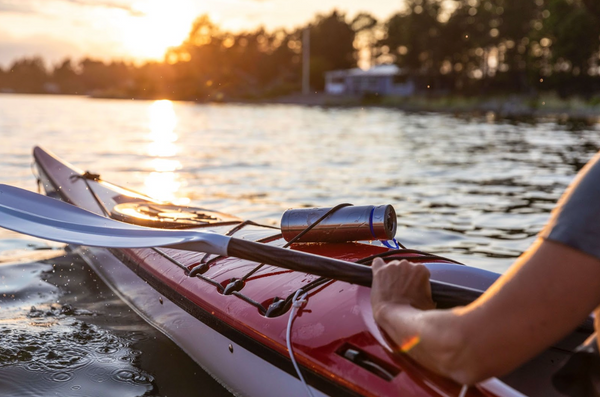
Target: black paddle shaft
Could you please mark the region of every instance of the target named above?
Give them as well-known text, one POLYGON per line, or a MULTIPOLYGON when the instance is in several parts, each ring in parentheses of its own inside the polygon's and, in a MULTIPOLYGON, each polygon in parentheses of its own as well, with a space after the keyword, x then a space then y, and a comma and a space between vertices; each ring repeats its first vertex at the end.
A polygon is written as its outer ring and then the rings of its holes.
MULTIPOLYGON (((297 251, 239 239, 231 239, 227 249, 229 256, 271 265, 296 271, 307 273, 360 285, 370 287, 372 282, 372 272, 369 266, 297 251)), ((469 304, 481 295, 482 291, 437 281, 431 279, 432 298, 442 306, 447 307, 469 304)))

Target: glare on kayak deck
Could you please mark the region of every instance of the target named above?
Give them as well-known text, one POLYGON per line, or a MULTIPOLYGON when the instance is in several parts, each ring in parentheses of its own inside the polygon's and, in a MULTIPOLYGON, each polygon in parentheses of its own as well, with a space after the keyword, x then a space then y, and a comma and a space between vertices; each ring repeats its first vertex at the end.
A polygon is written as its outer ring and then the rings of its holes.
POLYGON ((175 132, 177 124, 177 117, 173 108, 172 102, 168 100, 156 100, 148 107, 149 127, 147 153, 154 158, 150 161, 150 168, 154 170, 144 179, 145 191, 148 195, 157 199, 182 205, 190 203, 189 198, 183 197, 177 197, 177 193, 182 184, 176 171, 182 168, 182 163, 174 158, 179 153, 179 148, 177 144, 178 136, 175 132))

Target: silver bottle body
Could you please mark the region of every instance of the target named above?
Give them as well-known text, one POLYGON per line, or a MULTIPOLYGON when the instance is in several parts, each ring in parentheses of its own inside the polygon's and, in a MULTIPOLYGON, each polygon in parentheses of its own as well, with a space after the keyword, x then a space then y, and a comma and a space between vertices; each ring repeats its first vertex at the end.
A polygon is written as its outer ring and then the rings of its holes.
MULTIPOLYGON (((397 220, 394 208, 390 205, 382 205, 380 206, 353 206, 343 207, 331 214, 306 234, 300 238, 299 242, 337 242, 379 240, 390 240, 394 238, 396 232, 397 220)), ((290 209, 283 214, 281 222, 282 234, 285 240, 289 241, 315 222, 330 210, 330 208, 313 208, 309 209, 290 209)))

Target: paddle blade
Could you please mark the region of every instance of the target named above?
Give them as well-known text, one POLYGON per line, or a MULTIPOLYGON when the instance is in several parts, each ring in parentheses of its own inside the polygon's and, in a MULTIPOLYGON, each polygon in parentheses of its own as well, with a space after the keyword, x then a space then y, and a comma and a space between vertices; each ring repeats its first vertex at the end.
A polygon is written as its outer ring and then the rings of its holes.
POLYGON ((175 245, 192 242, 207 243, 204 252, 212 253, 221 255, 226 253, 227 237, 208 232, 202 232, 153 229, 120 222, 82 209, 59 200, 7 185, 0 184, 0 227, 21 233, 49 240, 79 245, 115 248, 137 248, 175 245))

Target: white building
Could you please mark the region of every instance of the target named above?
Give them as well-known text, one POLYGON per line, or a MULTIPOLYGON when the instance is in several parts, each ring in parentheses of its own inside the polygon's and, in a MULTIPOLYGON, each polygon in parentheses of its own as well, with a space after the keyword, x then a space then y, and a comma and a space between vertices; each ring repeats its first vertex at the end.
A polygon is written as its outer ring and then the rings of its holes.
POLYGON ((409 96, 415 93, 415 82, 411 79, 396 65, 379 65, 366 70, 358 68, 343 70, 330 71, 325 73, 325 89, 326 93, 336 95, 354 95, 371 94, 401 96, 409 96))

